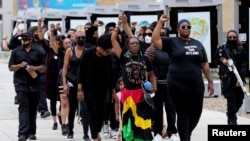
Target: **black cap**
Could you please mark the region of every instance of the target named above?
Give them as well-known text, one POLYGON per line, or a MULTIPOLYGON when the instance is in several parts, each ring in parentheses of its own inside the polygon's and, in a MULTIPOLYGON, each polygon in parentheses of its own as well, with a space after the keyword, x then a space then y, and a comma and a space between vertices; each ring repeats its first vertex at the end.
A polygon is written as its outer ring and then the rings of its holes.
POLYGON ((32 37, 32 35, 31 31, 27 30, 28 31, 23 32, 20 36, 32 37))
POLYGON ((116 23, 114 22, 110 22, 106 24, 105 28, 107 31, 109 27, 114 27, 115 28, 116 27, 116 23))

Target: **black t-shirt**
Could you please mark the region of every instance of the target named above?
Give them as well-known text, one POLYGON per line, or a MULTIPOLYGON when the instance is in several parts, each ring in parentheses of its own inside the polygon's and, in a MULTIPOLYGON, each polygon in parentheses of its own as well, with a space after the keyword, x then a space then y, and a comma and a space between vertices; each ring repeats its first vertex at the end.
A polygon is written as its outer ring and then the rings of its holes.
POLYGON ((162 38, 162 50, 167 52, 169 54, 171 62, 169 68, 168 74, 167 76, 167 80, 178 80, 192 82, 196 83, 194 82, 200 81, 198 82, 203 82, 201 67, 201 63, 207 62, 208 61, 205 49, 201 43, 198 40, 192 39, 188 41, 182 40, 182 39, 178 37, 174 37, 172 38, 162 38))
MULTIPOLYGON (((16 65, 22 63, 23 61, 27 62, 28 65, 33 66, 45 65, 45 60, 43 52, 36 47, 32 45, 32 46, 28 53, 23 46, 20 46, 14 49, 11 53, 11 54, 8 66, 9 67, 12 65, 16 65)), ((15 89, 16 91, 31 92, 36 92, 40 91, 40 77, 33 79, 30 75, 26 70, 25 68, 20 68, 19 70, 15 71, 14 72, 14 81, 15 89)), ((35 72, 38 73, 38 71, 35 72)))
POLYGON ((94 48, 87 49, 81 57, 80 60, 78 78, 78 83, 81 83, 83 87, 83 89, 85 89, 97 91, 103 91, 108 89, 106 88, 115 88, 114 83, 112 72, 112 60, 110 55, 100 57, 96 55, 96 47, 92 47, 94 48))
POLYGON ((124 87, 128 89, 136 89, 141 88, 141 86, 146 79, 146 71, 149 72, 153 70, 151 62, 149 61, 147 57, 143 56, 144 55, 133 56, 130 58, 125 57, 122 53, 120 59, 122 71, 122 76, 124 84, 124 87))
POLYGON ((163 51, 158 49, 158 48, 154 46, 151 46, 146 50, 145 54, 152 63, 153 68, 155 75, 158 81, 159 80, 165 80, 167 75, 169 65, 170 61, 169 56, 166 52, 163 51))

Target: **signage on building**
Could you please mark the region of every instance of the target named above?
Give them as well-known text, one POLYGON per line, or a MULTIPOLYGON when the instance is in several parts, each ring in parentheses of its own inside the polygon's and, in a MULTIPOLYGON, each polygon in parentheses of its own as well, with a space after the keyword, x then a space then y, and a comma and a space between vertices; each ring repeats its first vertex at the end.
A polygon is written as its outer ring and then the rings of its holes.
POLYGON ((23 15, 33 13, 44 13, 48 11, 67 10, 74 10, 83 9, 86 7, 91 6, 95 6, 96 4, 96 0, 18 0, 18 15, 23 15))

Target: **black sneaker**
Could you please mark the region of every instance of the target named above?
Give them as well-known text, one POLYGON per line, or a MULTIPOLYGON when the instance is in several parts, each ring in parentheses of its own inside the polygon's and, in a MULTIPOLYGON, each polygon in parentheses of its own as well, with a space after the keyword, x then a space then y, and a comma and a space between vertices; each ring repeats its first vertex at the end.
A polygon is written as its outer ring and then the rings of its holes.
POLYGON ((67 135, 68 133, 68 128, 66 124, 62 124, 61 128, 62 132, 62 135, 67 135))
POLYGON ((58 126, 57 122, 55 122, 52 127, 52 130, 57 130, 58 126))
POLYGON ((29 134, 29 140, 36 140, 38 138, 36 136, 31 134, 30 136, 29 134))
POLYGON ((18 141, 26 141, 27 139, 25 136, 21 135, 18 139, 18 141))
POLYGON ((84 135, 83 138, 84 141, 91 141, 91 140, 88 135, 84 135))
POLYGON ((74 139, 73 134, 68 134, 67 139, 68 140, 72 141, 74 139))
POLYGON ((41 118, 45 118, 50 116, 50 112, 46 111, 45 111, 41 113, 41 118))

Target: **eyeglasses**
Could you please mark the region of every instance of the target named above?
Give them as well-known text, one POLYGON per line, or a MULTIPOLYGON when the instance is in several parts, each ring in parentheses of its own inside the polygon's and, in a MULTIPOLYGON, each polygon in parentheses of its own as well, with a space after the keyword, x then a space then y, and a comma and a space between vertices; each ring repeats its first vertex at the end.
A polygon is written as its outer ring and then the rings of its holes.
POLYGON ((228 39, 234 39, 234 40, 238 37, 234 36, 228 36, 228 39))
POLYGON ((189 25, 185 25, 181 26, 181 29, 186 30, 190 30, 191 28, 191 26, 189 25))
POLYGON ((151 37, 152 35, 152 33, 144 33, 144 36, 148 36, 147 35, 151 37))

